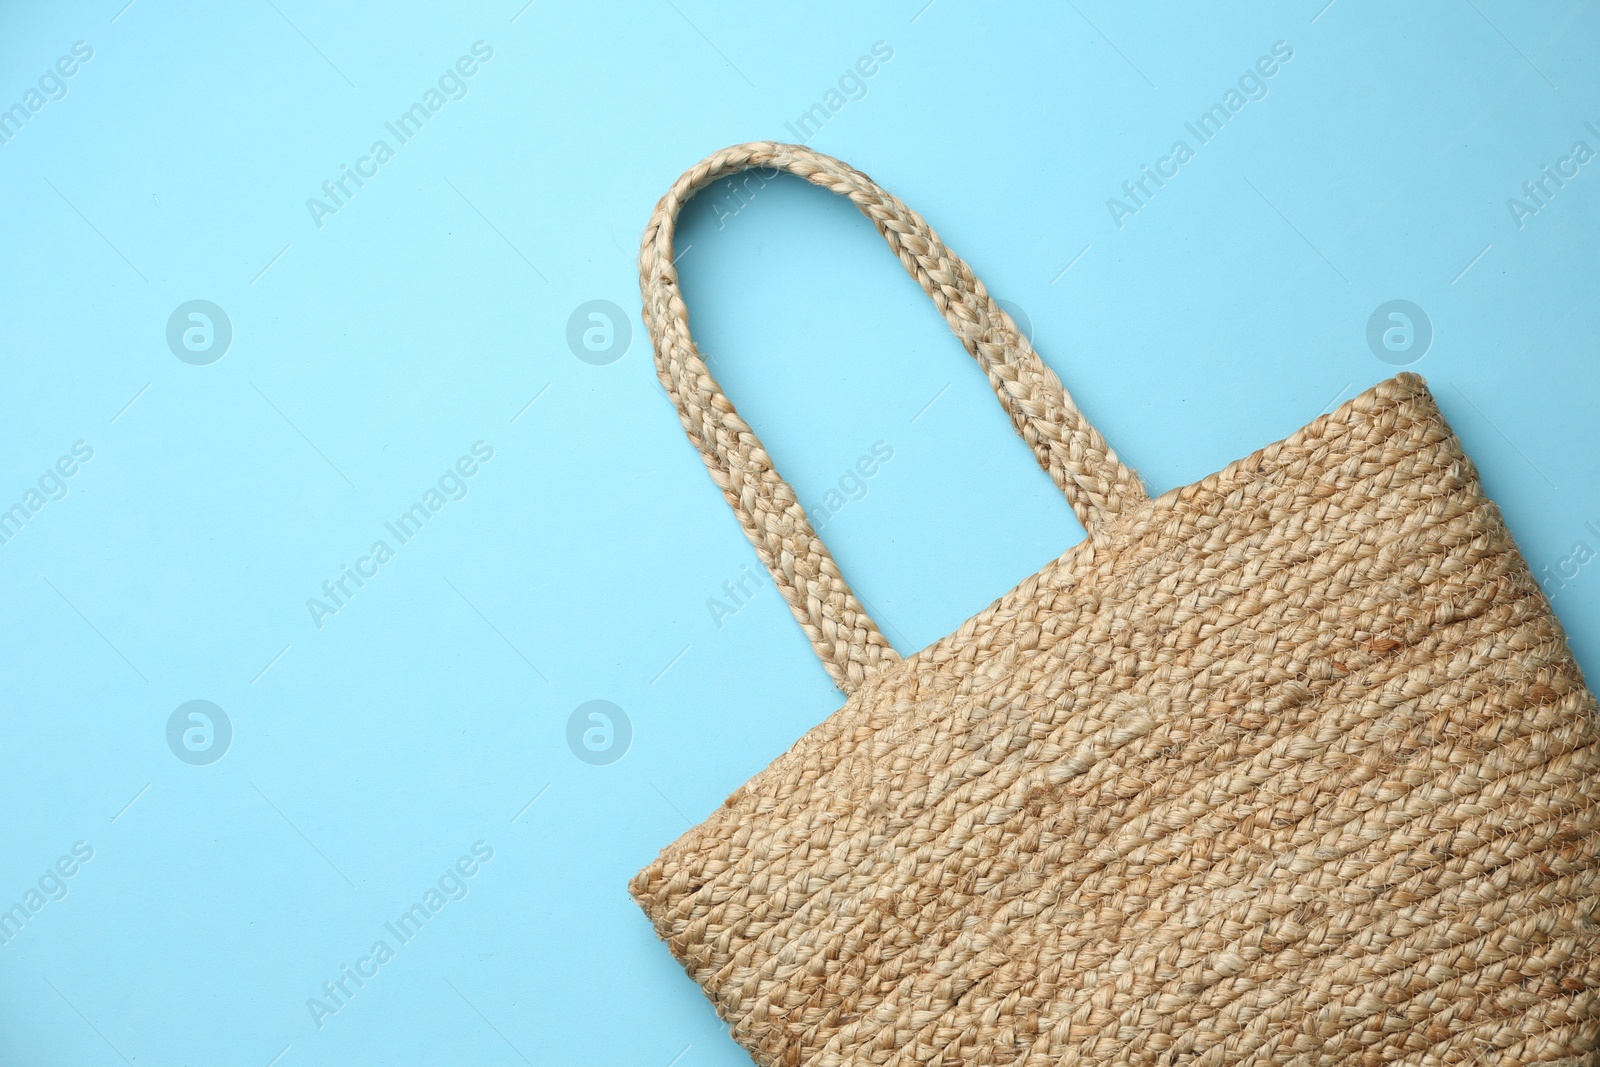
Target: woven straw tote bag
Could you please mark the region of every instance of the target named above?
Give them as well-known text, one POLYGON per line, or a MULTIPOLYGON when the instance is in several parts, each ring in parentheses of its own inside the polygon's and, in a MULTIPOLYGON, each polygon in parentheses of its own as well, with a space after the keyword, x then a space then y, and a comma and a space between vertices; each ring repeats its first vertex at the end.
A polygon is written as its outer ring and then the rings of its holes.
POLYGON ((688 434, 847 701, 634 878, 630 892, 757 1064, 790 1067, 1094 1064, 1600 1064, 1600 768, 1595 705, 1548 603, 1421 378, 1409 372, 1384 381, 1289 436, 1199 481, 1151 499, 968 269, 915 213, 860 172, 804 147, 759 142, 720 151, 683 175, 660 202, 643 237, 642 305, 659 372, 688 434), (985 372, 1017 430, 1087 528, 1088 536, 942 640, 902 660, 865 612, 757 439, 710 376, 692 340, 674 266, 673 227, 682 203, 707 184, 751 167, 782 169, 850 199, 873 223, 985 372))

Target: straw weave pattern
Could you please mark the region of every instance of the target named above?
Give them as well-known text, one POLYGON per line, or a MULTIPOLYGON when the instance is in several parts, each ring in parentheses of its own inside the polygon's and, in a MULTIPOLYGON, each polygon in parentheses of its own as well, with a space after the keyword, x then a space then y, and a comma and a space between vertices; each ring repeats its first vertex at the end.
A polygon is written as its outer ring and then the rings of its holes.
POLYGON ((1407 372, 1377 385, 1292 435, 1198 482, 1102 516, 1088 537, 938 643, 866 672, 845 703, 634 878, 630 890, 671 950, 758 1064, 787 1067, 1130 1065, 1600 1064, 1600 745, 1595 706, 1547 601, 1422 379, 1407 372))
POLYGON ((715 181, 748 169, 783 170, 850 199, 875 227, 983 369, 1016 428, 1086 525, 1148 497, 1136 475, 1118 460, 1098 431, 1077 410, 1056 376, 1032 351, 1029 343, 960 258, 954 254, 920 216, 864 174, 831 157, 800 146, 758 141, 721 150, 684 174, 660 201, 643 236, 640 267, 643 315, 655 347, 660 379, 676 405, 685 429, 833 678, 848 692, 876 667, 899 658, 846 584, 788 484, 778 476, 760 442, 717 386, 690 335, 673 253, 676 217, 684 202, 715 181))

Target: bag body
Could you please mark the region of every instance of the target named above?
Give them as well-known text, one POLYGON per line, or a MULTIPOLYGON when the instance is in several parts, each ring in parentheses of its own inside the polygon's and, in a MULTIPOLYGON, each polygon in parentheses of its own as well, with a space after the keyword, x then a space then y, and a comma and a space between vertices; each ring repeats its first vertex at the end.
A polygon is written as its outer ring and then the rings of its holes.
POLYGON ((1293 434, 1200 481, 1150 499, 982 286, 916 215, 857 171, 803 147, 762 143, 725 149, 686 174, 656 209, 640 260, 645 312, 661 378, 712 473, 848 701, 634 877, 630 889, 662 937, 758 1064, 803 1067, 933 1064, 1600 1064, 1600 749, 1595 705, 1547 601, 1422 379, 1409 372, 1382 382, 1293 434), (710 181, 753 166, 781 168, 850 197, 875 223, 984 369, 1024 439, 1074 507, 1090 535, 945 638, 902 661, 863 611, 793 497, 694 350, 672 263, 672 223, 682 202, 710 181))

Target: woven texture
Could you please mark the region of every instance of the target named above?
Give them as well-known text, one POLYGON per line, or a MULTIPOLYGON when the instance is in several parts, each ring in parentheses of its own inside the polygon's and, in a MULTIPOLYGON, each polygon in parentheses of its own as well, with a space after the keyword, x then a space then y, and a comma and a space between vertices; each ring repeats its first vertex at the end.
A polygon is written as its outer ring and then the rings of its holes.
POLYGON ((759 142, 725 149, 685 173, 659 203, 643 237, 640 268, 644 320, 653 342, 660 379, 679 410, 684 427, 833 678, 848 692, 878 665, 899 659, 847 586, 790 488, 776 473, 758 439, 717 386, 690 337, 673 254, 675 219, 684 201, 712 182, 748 169, 785 170, 850 199, 875 226, 984 371, 1012 422, 1086 526, 1148 497, 1135 474, 1123 465, 1073 404, 1058 380, 963 262, 948 249, 922 218, 863 174, 837 160, 799 146, 759 142))
MULTIPOLYGON (((838 659, 862 667, 845 703, 634 878, 630 891, 757 1063, 790 1067, 1039 1064, 1600 1064, 1600 748, 1595 706, 1547 602, 1421 378, 1402 373, 1211 477, 1148 501, 1073 407, 1028 412, 1097 447, 1061 445, 1069 498, 1089 499, 1090 536, 942 640, 905 659, 838 659)), ((736 467, 741 439, 688 412, 721 460, 736 467)), ((860 610, 845 586, 820 604, 822 616, 860 610)), ((818 653, 877 632, 836 628, 818 653)), ((707 376, 695 396, 736 415, 707 376)), ((741 146, 735 154, 764 163, 775 146, 741 146)), ((664 380, 674 371, 647 309, 664 380)))

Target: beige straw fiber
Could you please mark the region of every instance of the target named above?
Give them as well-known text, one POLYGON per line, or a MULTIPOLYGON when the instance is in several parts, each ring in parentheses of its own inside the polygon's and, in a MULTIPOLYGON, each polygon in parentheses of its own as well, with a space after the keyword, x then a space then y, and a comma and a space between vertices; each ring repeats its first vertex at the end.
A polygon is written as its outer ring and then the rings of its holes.
POLYGON ((644 312, 659 371, 687 432, 847 701, 633 879, 630 892, 757 1064, 790 1067, 1091 1064, 1506 1065, 1600 1063, 1600 768, 1595 706, 1548 604, 1422 379, 1409 372, 1382 382, 1289 436, 1199 481, 1150 499, 968 268, 916 214, 857 170, 804 147, 759 142, 720 151, 682 176, 660 202, 645 234, 640 265, 644 312), (1021 436, 1087 527, 1089 536, 943 639, 901 660, 865 612, 757 439, 713 380, 692 341, 672 255, 675 216, 707 184, 751 167, 779 168, 851 199, 876 227, 984 370, 1021 436))

